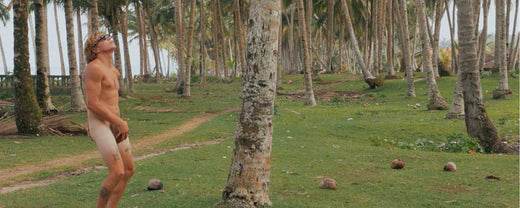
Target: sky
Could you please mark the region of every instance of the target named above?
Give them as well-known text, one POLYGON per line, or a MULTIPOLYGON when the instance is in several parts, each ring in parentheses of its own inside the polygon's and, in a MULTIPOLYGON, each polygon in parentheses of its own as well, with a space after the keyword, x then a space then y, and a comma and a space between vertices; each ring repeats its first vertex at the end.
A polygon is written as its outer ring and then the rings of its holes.
MULTIPOLYGON (((47 7, 48 20, 49 44, 50 71, 52 75, 61 75, 61 67, 59 55, 57 35, 55 24, 53 5, 49 4, 47 7)), ((13 45, 14 41, 13 34, 13 15, 11 11, 11 17, 5 26, 0 23, 0 35, 3 45, 9 73, 13 71, 13 45)), ((66 36, 65 23, 65 16, 63 7, 58 6, 58 25, 60 29, 60 34, 63 50, 66 74, 69 74, 68 69, 66 36)), ((131 60, 132 74, 139 74, 139 44, 138 39, 131 41, 129 37, 129 47, 131 60)), ((488 34, 494 34, 495 30, 495 8, 494 1, 492 1, 488 17, 488 34)), ((448 19, 444 14, 441 24, 440 43, 450 38, 448 19)), ((29 38, 31 73, 36 75, 36 70, 35 53, 33 45, 33 39, 29 38)), ((88 31, 87 24, 87 14, 81 16, 83 37, 82 42, 86 41, 88 31)), ((164 70, 167 70, 167 61, 166 57, 167 51, 163 50, 161 54, 164 70)), ((76 46, 76 51, 78 48, 77 43, 78 33, 77 35, 76 15, 74 15, 75 33, 76 39, 74 42, 76 46)), ((510 34, 512 33, 514 13, 512 10, 510 20, 510 34)), ((171 60, 170 67, 172 72, 176 72, 176 65, 174 60, 171 60)), ((148 50, 152 67, 154 66, 153 55, 151 48, 148 50)), ((0 74, 4 74, 3 61, 0 57, 0 74)), ((483 12, 481 9, 481 16, 479 24, 481 30, 483 23, 483 12)), ((520 29, 520 20, 518 20, 515 35, 520 29)), ((450 13, 454 7, 450 6, 450 13)), ((80 57, 78 51, 76 57, 80 57)), ((457 32, 455 29, 455 36, 457 36, 457 32)), ((514 9, 514 1, 512 6, 514 9)), ((35 16, 31 15, 32 19, 35 16)), ((120 53, 123 54, 123 49, 120 53)), ((122 59, 124 62, 124 55, 122 59)), ((119 39, 122 40, 121 36, 119 39)))

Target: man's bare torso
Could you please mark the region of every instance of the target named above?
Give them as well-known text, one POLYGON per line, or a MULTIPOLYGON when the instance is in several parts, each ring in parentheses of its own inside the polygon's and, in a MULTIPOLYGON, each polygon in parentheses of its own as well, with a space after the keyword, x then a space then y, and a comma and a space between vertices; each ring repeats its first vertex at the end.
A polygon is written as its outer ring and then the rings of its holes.
POLYGON ((118 81, 119 75, 116 68, 112 65, 106 66, 96 60, 95 60, 90 64, 94 64, 95 67, 103 71, 103 77, 101 81, 101 91, 99 97, 99 101, 103 104, 113 113, 117 116, 120 117, 120 112, 118 104, 119 98, 118 89, 119 91, 119 85, 118 81))

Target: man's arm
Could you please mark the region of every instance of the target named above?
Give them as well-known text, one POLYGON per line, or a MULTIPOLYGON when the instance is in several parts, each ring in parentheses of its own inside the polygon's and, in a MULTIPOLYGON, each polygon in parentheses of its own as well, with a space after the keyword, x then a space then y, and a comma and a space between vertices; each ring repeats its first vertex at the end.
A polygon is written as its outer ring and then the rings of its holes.
POLYGON ((128 127, 127 123, 118 116, 111 112, 105 105, 100 102, 99 98, 102 90, 101 83, 104 74, 102 70, 97 66, 93 64, 89 64, 85 70, 84 79, 86 93, 87 99, 87 108, 94 113, 103 119, 117 126, 120 133, 128 133, 128 127))

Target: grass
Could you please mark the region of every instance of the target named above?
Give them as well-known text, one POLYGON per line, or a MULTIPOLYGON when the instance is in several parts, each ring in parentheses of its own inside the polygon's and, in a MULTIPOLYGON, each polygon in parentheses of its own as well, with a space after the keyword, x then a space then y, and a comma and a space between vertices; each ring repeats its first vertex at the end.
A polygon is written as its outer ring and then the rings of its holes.
MULTIPOLYGON (((357 99, 326 101, 318 101, 318 106, 312 108, 303 105, 303 101, 280 96, 276 100, 273 141, 270 194, 274 207, 519 207, 519 159, 517 155, 451 153, 399 149, 395 147, 374 146, 370 139, 378 137, 411 143, 420 138, 426 138, 437 142, 442 141, 450 134, 466 134, 464 121, 442 119, 448 111, 426 111, 427 98, 424 80, 416 82, 416 98, 406 98, 406 85, 404 80, 388 80, 383 87, 368 91, 363 81, 355 80, 335 85, 321 85, 318 89, 360 91, 367 95, 357 99), (338 183, 338 189, 334 191, 318 189, 318 184, 322 177, 334 178, 338 183), (396 158, 404 159, 406 166, 403 170, 389 169, 390 161, 396 158), (443 165, 449 161, 456 162, 458 170, 452 173, 442 171, 443 165), (499 176, 501 180, 483 179, 489 175, 499 176), (406 104, 421 104, 420 109, 413 109, 406 104)), ((173 152, 136 162, 136 170, 119 207, 212 207, 220 200, 221 190, 226 184, 233 144, 232 138, 218 144, 173 152), (146 191, 146 184, 150 178, 160 178, 164 184, 164 192, 146 191)), ((160 128, 158 124, 144 119, 160 117, 162 113, 132 112, 133 106, 150 106, 155 109, 162 108, 174 108, 196 114, 210 107, 213 112, 239 104, 240 85, 234 81, 231 86, 219 83, 205 89, 193 87, 199 94, 190 101, 177 98, 173 95, 163 93, 163 88, 151 85, 137 85, 138 95, 122 101, 121 107, 130 118, 130 122, 142 119, 142 123, 130 123, 133 132, 144 132, 151 128, 160 128), (158 102, 156 96, 163 96, 158 102)), ((68 178, 51 185, 5 194, 0 197, 0 206, 11 207, 90 207, 94 205, 98 188, 108 170, 95 170, 87 174, 68 178)), ((491 94, 497 83, 497 76, 483 78, 483 94, 489 116, 496 126, 500 136, 518 135, 519 122, 518 89, 518 79, 509 79, 514 94, 506 100, 493 100, 491 94)), ((154 150, 170 148, 185 143, 231 137, 235 130, 238 113, 230 113, 213 118, 189 133, 177 138, 167 140, 155 146, 154 150)), ((439 79, 439 87, 444 98, 451 103, 454 77, 439 79)), ((285 91, 303 89, 302 75, 285 76, 283 80, 295 80, 292 84, 283 84, 285 91)), ((324 82, 347 78, 347 75, 320 75, 324 82)), ((57 139, 38 144, 47 146, 50 152, 58 152, 60 148, 54 148, 57 139)), ((164 115, 165 128, 180 124, 164 115)), ((43 172, 38 178, 53 175, 43 172)), ((12 142, 0 147, 10 149, 3 146, 15 146, 12 142)), ((159 131, 149 130, 148 134, 155 134, 159 131)), ((74 138, 59 138, 63 140, 74 140, 74 138)), ((172 116, 180 113, 167 114, 172 116)))

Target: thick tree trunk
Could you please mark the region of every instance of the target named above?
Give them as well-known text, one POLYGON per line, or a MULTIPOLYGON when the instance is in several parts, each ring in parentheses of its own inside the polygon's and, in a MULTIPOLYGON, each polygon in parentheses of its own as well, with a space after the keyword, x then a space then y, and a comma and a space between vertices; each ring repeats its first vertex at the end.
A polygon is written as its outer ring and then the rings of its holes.
POLYGON ((440 27, 441 21, 445 10, 443 6, 445 4, 441 1, 438 1, 435 3, 436 5, 434 28, 433 38, 432 45, 432 51, 433 49, 432 58, 433 70, 435 77, 435 78, 439 78, 439 72, 438 68, 439 62, 439 47, 440 27))
MULTIPOLYGON (((205 6, 204 0, 200 0, 200 29, 200 70, 201 84, 204 85, 206 84, 206 74, 205 53, 206 55, 205 46, 205 35, 206 25, 205 21, 206 21, 204 4, 205 6)), ((235 20, 236 22, 236 17, 235 20)))
POLYGON ((406 10, 406 2, 403 0, 398 0, 400 2, 394 1, 394 6, 396 6, 396 12, 398 12, 401 21, 397 22, 400 28, 401 38, 401 49, 405 62, 407 82, 407 88, 408 86, 407 95, 409 97, 415 97, 415 93, 413 76, 414 72, 412 61, 412 54, 410 54, 409 38, 408 25, 408 18, 406 10))
POLYGON ((14 19, 13 23, 14 27, 14 89, 15 96, 14 105, 16 125, 19 133, 24 134, 28 134, 39 135, 43 130, 43 125, 42 116, 39 108, 37 102, 33 87, 33 84, 30 72, 29 55, 28 27, 27 23, 28 13, 28 0, 14 0, 13 5, 14 15, 14 19))
POLYGON ((427 32, 427 22, 425 10, 425 4, 424 0, 416 0, 417 16, 418 14, 420 32, 423 45, 423 68, 425 73, 425 77, 428 90, 428 104, 427 106, 428 110, 444 110, 449 108, 447 104, 442 97, 438 88, 433 70, 432 64, 430 42, 427 32))
POLYGON ((477 43, 474 34, 474 26, 472 17, 473 13, 470 0, 457 0, 458 12, 458 23, 459 27, 458 32, 459 41, 461 70, 461 75, 464 97, 465 119, 468 135, 471 137, 475 137, 479 138, 481 146, 488 152, 494 151, 501 152, 503 151, 495 127, 487 115, 482 96, 482 91, 480 81, 480 74, 477 67, 476 50, 477 43))
POLYGON ((464 111, 464 100, 462 84, 461 75, 461 71, 459 70, 456 75, 456 81, 453 93, 453 97, 449 113, 447 114, 446 114, 445 118, 450 119, 464 119, 465 116, 464 111))
MULTIPOLYGON (((177 59, 178 71, 183 71, 183 73, 184 77, 179 77, 180 79, 184 78, 185 79, 181 82, 183 83, 187 82, 185 81, 186 77, 190 74, 184 71, 184 50, 183 43, 184 37, 183 39, 184 33, 183 22, 182 1, 180 0, 175 0, 175 6, 176 16, 175 20, 176 30, 177 44, 176 42, 177 50, 177 59)), ((183 94, 183 97, 187 97, 189 98, 190 97, 189 93, 188 95, 183 94)), ((184 92, 190 93, 190 91, 183 90, 182 93, 186 93, 184 92)), ((185 83, 182 87, 186 86, 185 83)))
POLYGON ((57 112, 57 108, 53 105, 50 94, 50 90, 48 77, 49 73, 49 65, 48 42, 47 12, 46 6, 43 2, 43 0, 37 0, 34 2, 35 24, 36 36, 35 40, 36 50, 37 80, 36 94, 38 103, 42 113, 45 114, 51 114, 57 112))
POLYGON ((276 76, 277 58, 280 54, 278 50, 278 36, 280 25, 281 1, 276 0, 268 1, 251 1, 250 7, 248 35, 248 69, 244 75, 243 96, 243 102, 235 138, 235 145, 227 183, 222 194, 224 201, 232 207, 263 207, 272 205, 269 195, 270 171, 270 155, 272 147, 272 141, 275 91, 276 87, 276 76))
POLYGON ((83 39, 81 17, 80 9, 76 11, 77 27, 78 37, 77 44, 78 42, 79 61, 80 75, 82 75, 86 66, 86 62, 84 52, 83 43, 84 45, 83 39))
POLYGON ((61 75, 64 76, 66 75, 64 62, 64 58, 62 50, 61 39, 59 27, 59 24, 57 14, 57 2, 56 0, 52 3, 54 4, 54 8, 55 24, 57 36, 58 42, 59 53, 60 57, 61 69, 61 75))
POLYGON ((327 13, 327 32, 328 30, 327 39, 327 48, 328 52, 327 63, 327 67, 326 71, 330 73, 334 71, 333 69, 332 62, 333 53, 334 33, 334 1, 332 0, 328 0, 328 4, 327 9, 328 9, 327 13))
POLYGON ((495 53, 495 68, 499 70, 500 76, 499 80, 499 84, 497 88, 493 93, 493 99, 503 99, 512 93, 509 87, 508 81, 507 59, 507 53, 506 41, 507 43, 506 35, 507 31, 506 30, 504 4, 504 0, 495 0, 496 8, 496 20, 495 53))
POLYGON ((128 44, 129 44, 128 39, 128 28, 127 24, 128 22, 128 18, 129 0, 125 0, 125 5, 126 7, 121 19, 121 31, 123 40, 124 52, 125 61, 126 77, 126 82, 131 93, 134 93, 135 91, 133 83, 133 79, 131 63, 128 44))
POLYGON ((481 70, 482 72, 486 57, 486 51, 487 33, 488 19, 489 9, 491 2, 491 0, 483 0, 483 16, 483 27, 482 32, 480 36, 480 40, 479 45, 477 56, 478 64, 478 68, 480 72, 481 70))
POLYGON ((306 20, 304 14, 303 0, 297 0, 298 6, 298 22, 300 30, 301 36, 303 53, 305 73, 304 76, 305 92, 306 98, 305 105, 315 106, 316 104, 312 84, 312 79, 311 75, 312 73, 311 64, 310 49, 307 35, 306 26, 306 20))
POLYGON ((4 70, 4 74, 7 75, 8 73, 8 68, 7 64, 4 50, 1 38, 0 36, 0 50, 2 57, 4 70))
POLYGON ((386 6, 387 18, 386 16, 387 22, 386 26, 387 30, 387 41, 386 58, 386 62, 387 74, 384 79, 391 79, 398 78, 395 73, 393 66, 394 66, 393 62, 394 56, 393 41, 394 43, 394 25, 393 16, 394 12, 393 5, 393 1, 391 0, 389 1, 388 1, 386 6))
POLYGON ((360 51, 359 48, 350 17, 348 7, 345 0, 342 0, 342 6, 344 13, 344 14, 346 21, 347 28, 350 38, 353 47, 356 55, 357 60, 363 74, 365 82, 369 85, 369 87, 373 89, 377 87, 382 86, 383 82, 382 80, 373 76, 371 72, 370 73, 370 69, 366 68, 363 58, 363 56, 360 51))
POLYGON ((69 72, 72 84, 71 87, 71 106, 70 111, 79 112, 86 111, 86 106, 81 87, 78 71, 76 59, 76 52, 74 40, 74 30, 73 15, 72 0, 67 0, 65 3, 66 25, 67 37, 67 42, 69 65, 69 72))

